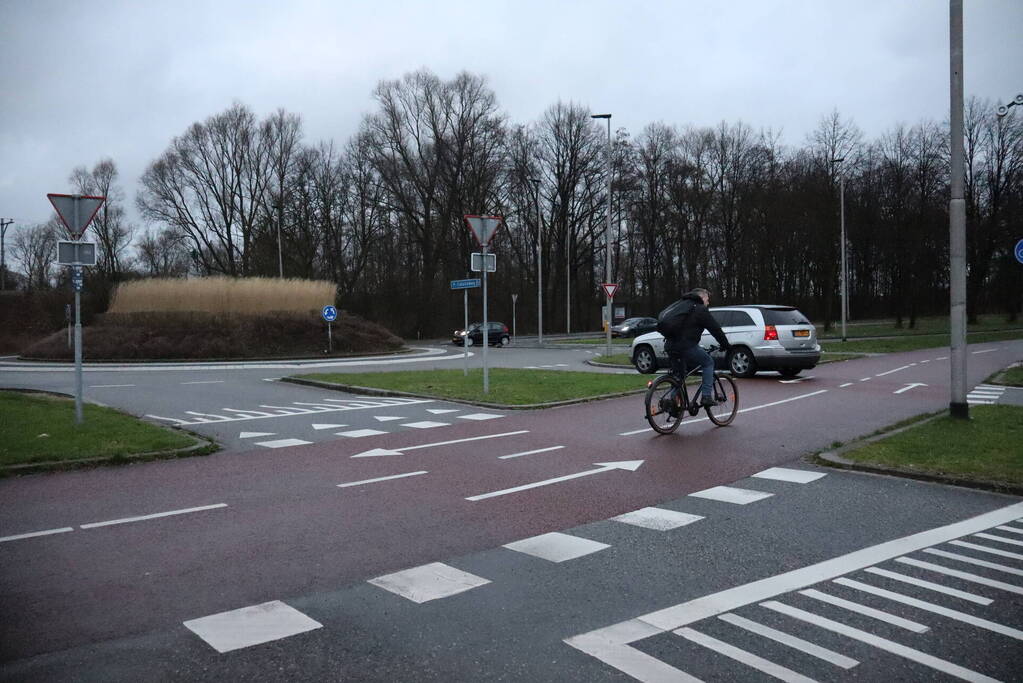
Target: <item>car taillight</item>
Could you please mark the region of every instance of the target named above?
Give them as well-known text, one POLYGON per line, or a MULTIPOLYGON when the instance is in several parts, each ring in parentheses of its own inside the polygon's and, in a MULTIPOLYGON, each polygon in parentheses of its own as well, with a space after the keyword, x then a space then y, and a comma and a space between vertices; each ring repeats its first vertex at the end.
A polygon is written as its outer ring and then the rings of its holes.
POLYGON ((507 325, 502 325, 503 329, 503 330, 505 333, 509 332, 509 327, 508 329, 507 325))
POLYGON ((773 340, 777 340, 779 339, 775 325, 769 325, 765 327, 764 341, 773 340))

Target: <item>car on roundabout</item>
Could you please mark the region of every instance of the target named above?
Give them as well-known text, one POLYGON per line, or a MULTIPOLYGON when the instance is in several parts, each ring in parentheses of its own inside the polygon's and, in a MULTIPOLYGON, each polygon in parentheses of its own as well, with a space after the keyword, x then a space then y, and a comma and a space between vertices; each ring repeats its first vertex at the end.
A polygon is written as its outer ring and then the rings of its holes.
POLYGON ((611 337, 635 337, 655 330, 657 322, 657 318, 647 317, 632 317, 624 320, 620 323, 611 326, 611 337))
MULTIPOLYGON (((456 329, 453 334, 452 343, 458 346, 466 345, 471 346, 483 344, 483 323, 472 323, 466 330, 456 329)), ((488 341, 491 346, 507 346, 511 339, 508 326, 502 323, 494 321, 488 321, 488 341)))
MULTIPOLYGON (((780 305, 743 305, 735 306, 711 307, 709 311, 719 323, 732 348, 727 354, 722 352, 711 353, 717 368, 730 371, 734 376, 748 378, 761 371, 778 371, 784 378, 795 378, 801 371, 813 368, 819 363, 821 352, 815 326, 797 308, 780 305)), ((662 335, 656 331, 636 337, 632 342, 631 353, 632 363, 640 373, 651 374, 669 365, 662 335)), ((699 344, 705 348, 716 345, 712 336, 705 332, 699 344)))

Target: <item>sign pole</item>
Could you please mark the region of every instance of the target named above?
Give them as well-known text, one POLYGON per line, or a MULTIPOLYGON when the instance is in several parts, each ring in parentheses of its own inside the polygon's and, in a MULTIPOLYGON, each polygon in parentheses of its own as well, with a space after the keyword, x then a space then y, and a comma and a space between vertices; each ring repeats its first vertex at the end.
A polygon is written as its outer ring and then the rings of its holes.
POLYGON ((487 290, 487 244, 485 242, 482 248, 482 273, 483 315, 483 346, 482 353, 483 375, 483 386, 485 395, 489 393, 489 378, 487 360, 487 352, 489 344, 488 325, 487 290))
POLYGON ((464 325, 463 329, 464 333, 463 342, 464 376, 467 377, 468 373, 468 293, 468 289, 463 289, 464 299, 464 325))
POLYGON ((513 310, 513 320, 512 337, 517 339, 516 311, 516 305, 518 294, 512 294, 513 310))
MULTIPOLYGON (((75 416, 76 424, 83 424, 83 418, 82 397, 83 391, 82 360, 82 339, 80 305, 80 293, 79 288, 75 286, 75 323, 74 336, 75 348, 74 352, 75 360, 75 384, 76 388, 75 395, 75 416)), ((74 280, 82 280, 82 266, 73 266, 74 280)), ((79 225, 79 201, 74 201, 74 214, 75 226, 79 225)), ((81 239, 79 234, 75 239, 81 239)))
POLYGON ((328 353, 332 353, 332 323, 328 321, 328 353))

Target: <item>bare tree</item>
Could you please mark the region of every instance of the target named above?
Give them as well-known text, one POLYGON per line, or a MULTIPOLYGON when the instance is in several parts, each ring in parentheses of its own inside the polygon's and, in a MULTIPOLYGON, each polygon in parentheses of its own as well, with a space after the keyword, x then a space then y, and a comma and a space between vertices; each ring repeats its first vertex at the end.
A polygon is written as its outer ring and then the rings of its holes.
POLYGON ((90 172, 85 166, 75 167, 68 180, 80 194, 105 196, 106 200, 89 227, 97 237, 99 249, 98 262, 100 269, 107 277, 116 278, 124 268, 123 258, 133 239, 135 228, 127 222, 123 204, 124 192, 116 183, 119 174, 114 161, 108 158, 99 161, 90 172))
POLYGON ((50 288, 52 284, 54 263, 57 257, 57 243, 60 233, 59 229, 60 221, 55 215, 48 222, 20 231, 15 235, 12 246, 12 254, 15 260, 20 261, 26 278, 26 285, 29 290, 50 288))
POLYGON ((147 274, 154 277, 179 277, 188 273, 190 258, 187 241, 185 237, 171 229, 165 229, 161 231, 150 230, 143 234, 136 244, 136 251, 138 262, 147 274))

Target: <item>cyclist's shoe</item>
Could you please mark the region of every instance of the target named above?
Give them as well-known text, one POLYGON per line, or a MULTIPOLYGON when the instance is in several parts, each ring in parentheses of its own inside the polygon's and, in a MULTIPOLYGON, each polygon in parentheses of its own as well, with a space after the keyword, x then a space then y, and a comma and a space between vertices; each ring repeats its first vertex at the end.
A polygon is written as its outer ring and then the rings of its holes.
POLYGON ((719 404, 712 396, 702 395, 700 402, 700 407, 713 407, 719 404))

